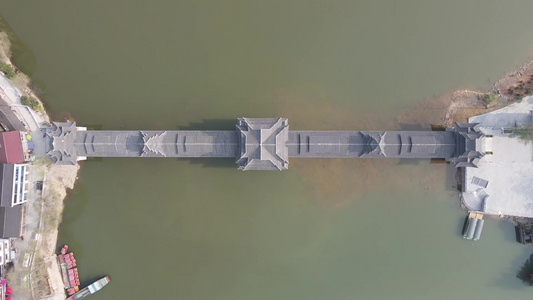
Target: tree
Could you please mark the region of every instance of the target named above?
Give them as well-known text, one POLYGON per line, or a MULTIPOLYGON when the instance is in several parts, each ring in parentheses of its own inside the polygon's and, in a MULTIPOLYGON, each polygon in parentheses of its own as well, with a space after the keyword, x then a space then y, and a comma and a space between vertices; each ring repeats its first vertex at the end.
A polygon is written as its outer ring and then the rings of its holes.
POLYGON ((485 94, 480 97, 480 98, 485 106, 488 108, 493 106, 496 105, 498 98, 499 97, 495 94, 489 93, 491 94, 485 94))
POLYGON ((532 140, 533 140, 533 122, 529 122, 524 126, 519 126, 517 123, 511 130, 511 135, 509 136, 519 138, 526 142, 526 143, 532 140))
POLYGON ((25 96, 21 96, 20 100, 22 105, 29 106, 31 106, 31 102, 29 98, 25 96))
POLYGON ((531 254, 529 258, 525 262, 517 274, 517 278, 521 279, 523 283, 529 285, 529 286, 533 286, 533 254, 531 254))

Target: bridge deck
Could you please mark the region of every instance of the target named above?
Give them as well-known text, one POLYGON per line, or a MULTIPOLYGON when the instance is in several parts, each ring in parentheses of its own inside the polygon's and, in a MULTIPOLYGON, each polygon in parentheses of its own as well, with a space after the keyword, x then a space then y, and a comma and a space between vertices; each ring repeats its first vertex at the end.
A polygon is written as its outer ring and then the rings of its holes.
POLYGON ((476 140, 483 135, 478 129, 477 124, 456 124, 455 129, 444 131, 289 131, 287 120, 282 118, 268 119, 259 119, 239 118, 236 130, 230 131, 205 130, 201 131, 147 131, 143 130, 129 131, 87 131, 82 127, 76 127, 74 122, 55 123, 46 133, 50 140, 47 156, 56 164, 75 164, 77 160, 89 157, 223 157, 234 158, 239 168, 243 170, 283 170, 288 168, 288 157, 341 158, 345 157, 364 158, 442 158, 453 163, 457 167, 473 167, 483 154, 476 150, 476 140))
POLYGON ((235 131, 78 131, 72 145, 73 145, 78 156, 95 157, 235 157, 239 142, 235 131))
POLYGON ((289 150, 289 157, 321 157, 325 158, 340 157, 357 157, 376 158, 380 157, 397 158, 449 158, 454 156, 456 148, 455 133, 447 131, 333 131, 290 131, 288 144, 289 150))

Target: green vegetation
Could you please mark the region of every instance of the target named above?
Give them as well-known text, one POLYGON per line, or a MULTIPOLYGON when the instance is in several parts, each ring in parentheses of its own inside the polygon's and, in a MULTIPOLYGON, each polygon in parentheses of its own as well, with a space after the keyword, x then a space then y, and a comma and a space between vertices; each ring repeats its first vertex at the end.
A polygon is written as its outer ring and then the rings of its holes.
POLYGON ((0 71, 2 71, 6 76, 6 77, 10 79, 14 77, 15 75, 15 71, 14 73, 13 67, 7 64, 2 62, 1 64, 0 62, 0 71))
POLYGON ((532 140, 533 140, 533 122, 529 122, 526 126, 518 126, 516 123, 515 125, 511 130, 511 137, 516 137, 521 139, 527 143, 528 142, 532 140))
POLYGON ((29 98, 25 96, 21 96, 20 100, 21 100, 22 105, 31 106, 31 102, 29 98))
POLYGON ((525 262, 517 274, 517 278, 521 279, 524 284, 531 286, 533 286, 533 253, 525 262))
POLYGON ((22 105, 25 105, 30 107, 34 110, 36 111, 40 111, 41 109, 40 103, 34 98, 32 97, 21 96, 20 100, 21 100, 22 105))
POLYGON ((485 94, 480 97, 481 102, 482 101, 486 108, 489 108, 497 104, 498 96, 498 95, 490 93, 491 94, 485 94))

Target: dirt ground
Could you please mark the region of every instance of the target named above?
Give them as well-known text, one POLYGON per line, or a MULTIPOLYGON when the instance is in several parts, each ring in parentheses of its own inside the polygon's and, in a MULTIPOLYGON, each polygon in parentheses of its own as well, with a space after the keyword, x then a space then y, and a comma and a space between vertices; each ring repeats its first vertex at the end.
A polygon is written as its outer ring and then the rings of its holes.
POLYGON ((8 36, 5 32, 0 32, 0 61, 6 62, 10 62, 11 53, 10 52, 10 42, 8 36))
POLYGON ((52 165, 43 158, 39 158, 32 164, 29 179, 31 188, 29 199, 25 206, 23 239, 16 239, 13 244, 17 249, 17 255, 13 268, 6 273, 8 284, 17 290, 17 296, 12 299, 65 299, 64 285, 57 264, 55 256, 58 234, 58 227, 60 223, 63 210, 63 203, 68 189, 73 189, 79 166, 62 166, 52 165), (43 188, 42 192, 35 188, 36 181, 43 181, 43 188))
POLYGON ((533 60, 526 63, 519 68, 507 74, 499 80, 493 85, 492 90, 497 93, 507 97, 511 100, 516 100, 520 99, 525 96, 533 94, 533 60))
POLYGON ((58 233, 58 229, 61 219, 64 207, 63 202, 67 195, 67 191, 74 188, 74 184, 77 177, 77 173, 80 165, 70 166, 46 165, 45 178, 42 198, 44 203, 41 216, 41 226, 40 231, 42 234, 42 239, 36 255, 36 259, 41 259, 45 262, 44 266, 47 270, 43 273, 46 279, 36 278, 37 282, 41 281, 48 284, 49 289, 49 293, 43 293, 40 298, 53 300, 65 298, 64 286, 55 255, 57 245, 58 233))

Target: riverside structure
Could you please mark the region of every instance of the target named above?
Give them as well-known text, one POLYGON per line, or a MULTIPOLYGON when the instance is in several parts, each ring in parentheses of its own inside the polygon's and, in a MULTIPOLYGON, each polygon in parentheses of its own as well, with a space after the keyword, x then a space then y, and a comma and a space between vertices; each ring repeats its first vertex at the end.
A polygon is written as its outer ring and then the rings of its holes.
POLYGON ((46 156, 56 164, 76 165, 76 161, 92 157, 220 157, 235 158, 239 170, 287 170, 290 157, 325 158, 401 158, 444 159, 458 167, 476 167, 477 162, 484 154, 478 151, 477 142, 484 135, 478 128, 478 124, 469 124, 456 123, 455 128, 448 128, 444 131, 290 131, 287 118, 239 118, 236 125, 236 130, 230 131, 205 130, 201 131, 183 130, 166 131, 130 130, 88 130, 84 127, 77 127, 75 122, 57 122, 45 132, 46 148, 46 156))

